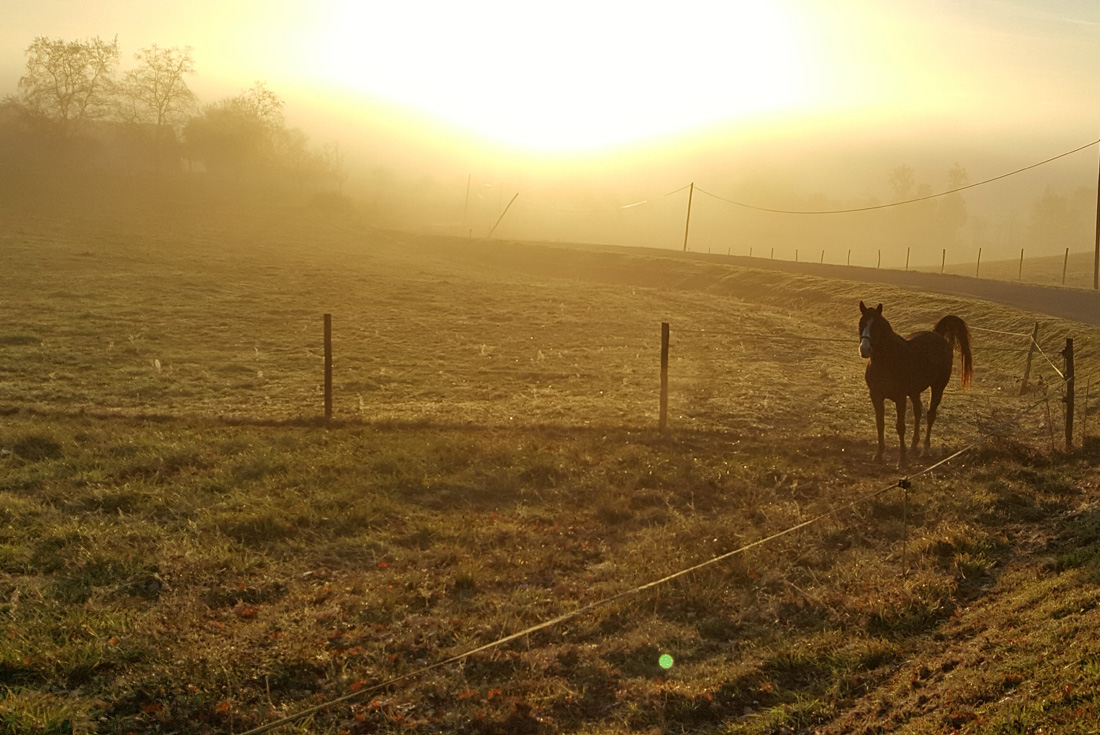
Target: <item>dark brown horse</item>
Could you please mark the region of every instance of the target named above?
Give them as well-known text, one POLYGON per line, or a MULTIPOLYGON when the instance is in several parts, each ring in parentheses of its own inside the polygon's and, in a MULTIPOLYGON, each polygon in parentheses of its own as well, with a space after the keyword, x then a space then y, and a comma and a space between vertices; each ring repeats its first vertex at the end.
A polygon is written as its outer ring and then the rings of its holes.
POLYGON ((860 355, 869 359, 865 376, 876 415, 878 449, 875 459, 881 462, 884 451, 884 401, 890 399, 897 407, 896 427, 900 442, 899 466, 906 462, 905 421, 907 399, 912 402, 915 416, 912 450, 916 451, 920 440, 922 411, 921 392, 931 387, 931 398, 927 414, 927 428, 923 451, 929 451, 932 428, 943 392, 951 376, 954 350, 959 350, 962 387, 969 385, 972 375, 972 358, 968 328, 962 319, 953 315, 944 316, 931 331, 919 331, 905 338, 895 332, 882 314, 882 304, 870 309, 861 300, 860 307, 862 313, 859 323, 860 355))

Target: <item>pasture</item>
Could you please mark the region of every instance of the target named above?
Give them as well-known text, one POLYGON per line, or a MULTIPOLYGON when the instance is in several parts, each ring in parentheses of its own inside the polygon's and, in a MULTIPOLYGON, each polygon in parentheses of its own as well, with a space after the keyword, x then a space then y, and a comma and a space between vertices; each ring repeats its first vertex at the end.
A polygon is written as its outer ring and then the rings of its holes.
MULTIPOLYGON (((1062 452, 1060 392, 1019 394, 1027 341, 1012 337, 1043 321, 1044 349, 1054 360, 1065 336, 1075 337, 1079 376, 1097 366, 1097 329, 976 301, 749 268, 674 252, 426 237, 372 229, 348 213, 175 191, 91 192, 76 198, 13 197, 0 237, 0 731, 18 733, 243 732, 347 695, 363 694, 288 724, 278 731, 331 733, 926 732, 1087 732, 1100 726, 1098 487, 1096 443, 1062 452), (996 437, 900 490, 889 429, 887 464, 874 464, 874 424, 856 337, 859 299, 879 303, 898 331, 925 330, 950 311, 974 326, 974 384, 961 392, 956 368, 938 417, 932 448, 938 460, 1036 405, 996 437), (377 690, 374 686, 823 515, 822 521, 682 578, 377 690), (333 314, 335 420, 321 421, 321 314, 333 314), (669 428, 657 433, 660 322, 671 323, 669 428)), ((1031 381, 1056 385, 1054 371, 1040 358, 1031 381)))

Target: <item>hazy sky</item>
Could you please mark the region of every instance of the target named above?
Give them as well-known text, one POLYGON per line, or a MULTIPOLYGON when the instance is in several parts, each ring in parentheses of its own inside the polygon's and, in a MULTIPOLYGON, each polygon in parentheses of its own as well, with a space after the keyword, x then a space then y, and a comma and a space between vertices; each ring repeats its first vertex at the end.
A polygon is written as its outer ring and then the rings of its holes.
POLYGON ((646 3, 591 0, 468 1, 341 0, 0 0, 0 94, 14 92, 27 46, 36 35, 68 39, 119 36, 125 70, 136 50, 148 44, 193 46, 198 75, 190 83, 203 100, 212 101, 263 80, 288 100, 290 117, 311 107, 366 103, 402 112, 519 150, 556 152, 599 149, 672 135, 825 119, 835 126, 954 125, 971 130, 1018 130, 1075 144, 1100 136, 1100 6, 1096 0, 805 0, 646 3))

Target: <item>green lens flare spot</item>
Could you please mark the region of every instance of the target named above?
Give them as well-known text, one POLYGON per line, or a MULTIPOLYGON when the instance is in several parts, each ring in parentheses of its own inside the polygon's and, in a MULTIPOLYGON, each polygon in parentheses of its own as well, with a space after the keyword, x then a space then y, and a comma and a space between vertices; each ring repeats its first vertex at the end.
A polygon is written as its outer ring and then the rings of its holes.
POLYGON ((658 662, 661 668, 666 670, 671 669, 674 663, 674 660, 672 656, 668 654, 662 654, 660 657, 658 662))

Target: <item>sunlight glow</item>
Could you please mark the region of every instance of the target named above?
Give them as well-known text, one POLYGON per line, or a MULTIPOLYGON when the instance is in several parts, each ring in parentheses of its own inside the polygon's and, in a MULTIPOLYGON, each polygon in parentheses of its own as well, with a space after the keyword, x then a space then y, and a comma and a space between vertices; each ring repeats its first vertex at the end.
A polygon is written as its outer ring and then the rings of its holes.
POLYGON ((357 0, 332 0, 320 6, 313 28, 304 31, 299 54, 291 62, 316 83, 400 106, 505 145, 539 151, 602 149, 813 104, 814 74, 800 39, 799 18, 783 3, 734 2, 666 5, 657 10, 631 3, 574 2, 526 4, 506 3, 362 3, 357 0))

